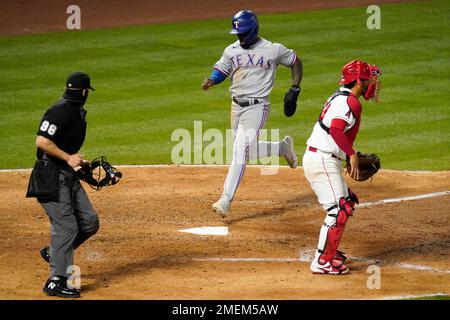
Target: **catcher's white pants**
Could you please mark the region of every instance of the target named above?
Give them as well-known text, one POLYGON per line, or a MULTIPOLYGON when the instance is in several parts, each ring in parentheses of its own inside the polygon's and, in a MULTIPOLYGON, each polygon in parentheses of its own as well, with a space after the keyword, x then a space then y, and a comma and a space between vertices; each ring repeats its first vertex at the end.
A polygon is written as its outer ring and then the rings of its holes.
POLYGON ((341 197, 348 197, 348 187, 342 174, 342 161, 336 158, 332 157, 330 153, 323 153, 318 150, 315 152, 310 151, 307 149, 303 158, 303 167, 305 175, 317 197, 319 202, 323 207, 326 210, 333 205, 338 204, 341 197))
POLYGON ((232 200, 245 172, 246 164, 248 160, 254 160, 275 155, 279 155, 280 143, 278 142, 259 141, 258 138, 260 132, 264 127, 267 121, 270 111, 270 106, 267 102, 245 107, 241 107, 233 102, 231 116, 231 124, 233 131, 234 140, 232 161, 225 181, 223 194, 232 200))
MULTIPOLYGON (((303 167, 305 175, 317 197, 318 201, 323 207, 325 211, 329 208, 339 203, 340 198, 349 196, 348 191, 348 187, 342 174, 342 161, 336 158, 332 157, 330 153, 323 153, 318 150, 315 152, 310 151, 307 149, 303 158, 303 167)), ((326 244, 328 229, 336 224, 336 218, 331 215, 336 215, 339 210, 340 209, 336 208, 328 212, 320 231, 318 246, 318 250, 324 250, 326 244)), ((319 252, 316 252, 315 261, 320 256, 319 252)))

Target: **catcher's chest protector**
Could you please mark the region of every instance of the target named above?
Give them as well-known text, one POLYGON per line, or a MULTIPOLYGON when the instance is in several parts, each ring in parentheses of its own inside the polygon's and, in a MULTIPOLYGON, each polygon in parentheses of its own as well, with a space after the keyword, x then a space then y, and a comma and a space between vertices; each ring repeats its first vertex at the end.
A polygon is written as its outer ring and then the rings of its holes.
MULTIPOLYGON (((323 109, 324 111, 326 107, 329 106, 334 99, 339 96, 350 96, 350 93, 347 91, 343 91, 337 90, 333 95, 327 102, 322 110, 321 115, 320 115, 318 120, 319 124, 323 130, 329 134, 329 130, 331 130, 323 123, 322 119, 323 109)), ((355 118, 357 118, 353 113, 350 108, 350 110, 355 118)))

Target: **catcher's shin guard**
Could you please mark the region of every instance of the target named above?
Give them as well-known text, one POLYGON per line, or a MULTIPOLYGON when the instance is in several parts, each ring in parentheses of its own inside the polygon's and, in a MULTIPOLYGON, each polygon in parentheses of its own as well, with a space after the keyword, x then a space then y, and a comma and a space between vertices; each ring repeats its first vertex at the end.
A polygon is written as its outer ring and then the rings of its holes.
POLYGON ((332 206, 328 209, 328 213, 324 223, 321 229, 318 250, 321 255, 319 258, 327 262, 332 261, 336 255, 339 244, 348 219, 353 213, 354 202, 342 197, 339 201, 339 205, 332 206))

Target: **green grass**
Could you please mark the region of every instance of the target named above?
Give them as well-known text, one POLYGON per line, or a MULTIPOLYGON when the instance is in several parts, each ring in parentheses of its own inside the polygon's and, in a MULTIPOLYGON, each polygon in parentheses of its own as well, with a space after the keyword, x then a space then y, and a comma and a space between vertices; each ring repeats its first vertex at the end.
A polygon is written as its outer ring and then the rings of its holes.
MULTIPOLYGON (((201 83, 228 44, 236 39, 228 34, 229 19, 160 25, 142 26, 0 38, 0 149, 0 168, 32 167, 35 153, 34 140, 39 121, 45 110, 61 95, 66 76, 72 71, 81 70, 91 74, 95 89, 88 99, 88 135, 82 151, 89 159, 104 154, 115 164, 147 164, 170 163, 170 151, 176 143, 170 141, 172 131, 177 128, 193 129, 193 120, 202 120, 204 129, 217 128, 223 131, 229 126, 229 103, 228 81, 206 93, 200 89, 201 83)), ((381 30, 367 30, 366 25, 366 7, 260 16, 260 35, 294 49, 304 62, 304 79, 297 114, 291 118, 284 118, 281 101, 290 84, 290 71, 280 66, 271 99, 272 111, 267 128, 280 128, 280 134, 294 136, 300 154, 325 99, 336 89, 342 65, 352 59, 359 58, 379 65, 383 71, 382 104, 364 103, 363 124, 355 145, 357 149, 380 154, 384 168, 423 170, 450 170, 450 87, 448 54, 450 47, 448 20, 450 7, 445 0, 420 3, 381 5, 381 30)))
POLYGON ((437 296, 421 297, 417 298, 405 299, 403 300, 450 300, 450 296, 446 295, 435 295, 437 296))

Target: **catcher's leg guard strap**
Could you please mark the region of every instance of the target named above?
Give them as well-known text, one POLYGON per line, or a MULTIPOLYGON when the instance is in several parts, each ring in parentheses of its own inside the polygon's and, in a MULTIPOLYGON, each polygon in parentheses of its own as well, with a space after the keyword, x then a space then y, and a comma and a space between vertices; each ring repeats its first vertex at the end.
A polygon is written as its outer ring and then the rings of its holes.
POLYGON ((356 204, 359 204, 359 200, 356 194, 349 188, 348 187, 348 192, 349 196, 346 199, 346 201, 350 203, 351 207, 354 209, 354 208, 356 204))
POLYGON ((353 214, 353 208, 350 203, 345 198, 341 198, 339 202, 339 207, 333 209, 329 212, 321 229, 318 250, 321 254, 320 259, 327 261, 331 261, 336 254, 344 229, 349 217, 353 214))

